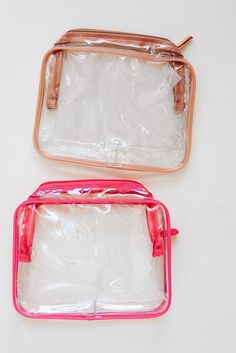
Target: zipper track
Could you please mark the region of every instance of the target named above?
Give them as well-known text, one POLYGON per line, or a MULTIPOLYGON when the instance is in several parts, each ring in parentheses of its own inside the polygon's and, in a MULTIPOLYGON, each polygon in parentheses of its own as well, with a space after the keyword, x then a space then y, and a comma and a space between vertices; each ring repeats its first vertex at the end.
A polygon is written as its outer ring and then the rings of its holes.
POLYGON ((155 41, 162 40, 174 46, 176 45, 173 43, 168 39, 164 37, 154 36, 150 35, 146 35, 134 33, 127 32, 113 31, 105 30, 91 29, 87 29, 79 28, 77 29, 73 29, 66 32, 65 35, 68 33, 76 36, 77 35, 84 32, 87 33, 94 34, 92 33, 99 35, 99 34, 108 35, 110 34, 124 37, 124 40, 127 36, 131 36, 137 38, 150 39, 148 40, 155 41))
POLYGON ((29 198, 33 197, 34 198, 38 196, 37 194, 41 191, 47 191, 45 190, 52 191, 56 188, 60 189, 63 191, 68 191, 70 187, 75 188, 101 188, 103 187, 108 189, 110 188, 114 189, 115 188, 121 188, 122 191, 127 189, 128 192, 131 188, 131 192, 136 188, 145 192, 148 196, 153 197, 153 195, 140 183, 135 181, 114 179, 91 179, 87 180, 82 180, 60 181, 52 181, 41 184, 31 195, 29 198), (97 183, 94 186, 93 183, 97 183))
POLYGON ((126 35, 138 37, 151 38, 155 38, 165 40, 169 42, 171 41, 164 37, 162 37, 149 35, 145 35, 136 33, 126 32, 120 31, 104 30, 94 29, 78 28, 74 28, 76 29, 72 29, 68 31, 67 32, 67 33, 76 32, 76 33, 80 32, 93 33, 100 33, 107 34, 112 33, 110 34, 126 35))
POLYGON ((183 57, 178 47, 168 39, 163 37, 159 37, 148 35, 137 34, 133 33, 112 31, 101 30, 91 29, 73 29, 66 32, 54 45, 56 46, 64 44, 65 45, 71 45, 73 48, 73 43, 70 42, 70 38, 73 38, 73 40, 77 37, 81 39, 86 38, 90 36, 99 37, 103 37, 109 41, 116 40, 120 40, 121 44, 122 41, 131 42, 135 40, 145 40, 148 42, 144 45, 151 44, 155 44, 161 46, 155 49, 159 51, 159 52, 168 53, 173 55, 174 53, 178 57, 183 57))

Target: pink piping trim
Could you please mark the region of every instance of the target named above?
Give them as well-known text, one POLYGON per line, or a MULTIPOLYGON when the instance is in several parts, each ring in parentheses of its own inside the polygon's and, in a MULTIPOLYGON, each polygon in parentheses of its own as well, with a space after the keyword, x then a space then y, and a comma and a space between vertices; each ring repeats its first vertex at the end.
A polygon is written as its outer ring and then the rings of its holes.
POLYGON ((165 205, 158 201, 150 199, 142 199, 138 200, 130 199, 114 200, 110 199, 88 200, 72 200, 58 200, 44 199, 42 200, 28 200, 19 205, 14 214, 14 220, 13 259, 12 292, 13 304, 16 311, 24 317, 42 319, 88 320, 126 319, 153 318, 164 314, 170 307, 172 295, 171 280, 171 245, 170 222, 170 218, 169 213, 165 205), (18 254, 19 237, 18 232, 18 216, 21 209, 26 206, 32 204, 46 204, 44 203, 51 204, 93 204, 116 204, 114 203, 123 204, 134 204, 159 205, 164 209, 166 218, 166 237, 167 245, 166 249, 167 257, 167 262, 164 267, 167 267, 167 277, 165 282, 167 285, 166 291, 167 297, 167 301, 152 311, 143 313, 111 314, 90 315, 72 314, 31 314, 24 311, 17 303, 17 280, 18 262, 17 258, 18 254))

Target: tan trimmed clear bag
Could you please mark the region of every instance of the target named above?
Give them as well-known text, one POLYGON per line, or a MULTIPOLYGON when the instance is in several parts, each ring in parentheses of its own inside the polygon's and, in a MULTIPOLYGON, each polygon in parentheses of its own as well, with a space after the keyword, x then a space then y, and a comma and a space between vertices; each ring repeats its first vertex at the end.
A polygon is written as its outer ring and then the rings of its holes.
POLYGON ((68 32, 59 39, 51 50, 46 53, 42 65, 34 133, 34 145, 40 154, 51 159, 76 163, 134 170, 168 172, 181 168, 189 158, 191 146, 192 123, 195 88, 195 75, 192 67, 184 58, 180 50, 193 38, 189 36, 177 46, 167 39, 153 36, 96 30, 76 29, 68 32))

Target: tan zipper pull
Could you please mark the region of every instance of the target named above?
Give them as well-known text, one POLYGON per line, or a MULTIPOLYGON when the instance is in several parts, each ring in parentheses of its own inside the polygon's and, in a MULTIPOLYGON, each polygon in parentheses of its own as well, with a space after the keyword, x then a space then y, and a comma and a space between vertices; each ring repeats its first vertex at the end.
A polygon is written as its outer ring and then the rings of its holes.
POLYGON ((192 41, 193 37, 194 36, 187 36, 186 38, 182 40, 178 45, 177 43, 177 47, 180 49, 183 49, 186 45, 192 41))

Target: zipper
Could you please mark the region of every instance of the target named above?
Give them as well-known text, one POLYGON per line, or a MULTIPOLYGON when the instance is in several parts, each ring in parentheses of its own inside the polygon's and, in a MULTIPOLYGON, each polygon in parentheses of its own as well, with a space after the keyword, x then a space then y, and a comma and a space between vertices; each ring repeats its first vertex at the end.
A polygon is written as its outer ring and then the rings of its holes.
POLYGON ((77 29, 72 29, 66 32, 66 34, 69 33, 79 33, 83 32, 88 33, 94 33, 101 34, 99 33, 106 34, 111 34, 125 36, 129 36, 142 38, 149 39, 160 39, 165 41, 170 42, 167 38, 156 36, 139 34, 135 33, 118 31, 106 30, 93 29, 79 28, 75 28, 77 29))
MULTIPOLYGON (((102 179, 91 179, 89 180, 82 180, 60 181, 53 181, 44 183, 40 185, 38 189, 29 197, 32 198, 38 197, 43 194, 47 194, 49 192, 67 192, 72 189, 89 189, 87 188, 95 189, 94 192, 101 192, 102 190, 109 189, 117 190, 117 192, 123 193, 131 191, 135 194, 153 198, 153 196, 142 184, 134 181, 126 180, 108 179, 110 180, 102 179)), ((85 191, 83 194, 87 192, 85 191)))
POLYGON ((148 35, 124 32, 114 31, 103 30, 91 29, 86 29, 80 28, 82 29, 73 29, 66 32, 55 44, 56 45, 66 44, 70 44, 70 41, 77 37, 79 38, 88 37, 88 33, 92 36, 99 37, 103 36, 106 40, 106 36, 109 40, 114 39, 109 37, 113 36, 116 39, 131 41, 135 39, 137 40, 141 40, 160 45, 163 47, 168 46, 174 49, 173 52, 178 56, 182 56, 179 49, 183 49, 193 38, 192 36, 188 36, 182 40, 179 44, 176 45, 168 39, 163 37, 148 35))
POLYGON ((112 36, 117 39, 124 40, 128 40, 132 41, 135 37, 135 39, 140 39, 156 43, 161 42, 159 43, 169 45, 176 46, 171 41, 166 38, 157 36, 145 35, 141 34, 124 32, 114 31, 105 30, 91 29, 84 29, 80 28, 82 29, 73 29, 66 32, 55 44, 63 44, 64 42, 69 40, 74 37, 78 37, 82 38, 84 37, 88 37, 88 33, 92 38, 92 36, 96 37, 102 37, 111 39, 111 35, 112 36))

